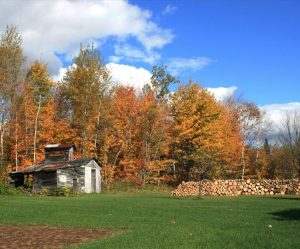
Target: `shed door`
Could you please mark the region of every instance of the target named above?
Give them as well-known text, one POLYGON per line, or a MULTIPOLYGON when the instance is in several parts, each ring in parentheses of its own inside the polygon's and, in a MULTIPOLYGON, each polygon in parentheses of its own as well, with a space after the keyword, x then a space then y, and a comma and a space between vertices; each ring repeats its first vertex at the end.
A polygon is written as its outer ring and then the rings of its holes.
POLYGON ((91 171, 91 192, 96 192, 96 171, 97 170, 93 169, 91 171))
POLYGON ((77 191, 78 189, 78 182, 77 178, 73 178, 73 190, 77 191))

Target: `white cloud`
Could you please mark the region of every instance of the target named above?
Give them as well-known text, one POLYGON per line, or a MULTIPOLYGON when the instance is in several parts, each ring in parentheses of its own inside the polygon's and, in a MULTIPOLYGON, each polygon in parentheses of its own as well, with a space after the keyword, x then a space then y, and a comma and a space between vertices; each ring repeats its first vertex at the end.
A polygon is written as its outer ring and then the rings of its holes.
POLYGON ((194 71, 200 70, 204 68, 204 67, 208 65, 213 61, 210 59, 205 57, 189 58, 181 58, 177 57, 175 58, 170 58, 167 63, 167 68, 170 73, 174 75, 178 75, 186 72, 191 70, 194 71))
MULTIPOLYGON (((125 86, 131 86, 135 88, 137 90, 141 90, 145 84, 150 83, 151 76, 151 72, 141 67, 138 68, 133 66, 123 64, 119 64, 111 62, 106 65, 106 66, 110 72, 112 77, 112 81, 118 84, 125 86)), ((74 65, 71 65, 67 68, 60 68, 58 74, 52 77, 53 81, 62 81, 68 69, 72 67, 76 67, 75 63, 74 65)))
POLYGON ((292 113, 296 111, 300 112, 300 102, 290 102, 292 103, 278 104, 272 104, 268 105, 260 106, 260 109, 265 112, 266 116, 266 119, 271 121, 274 125, 275 128, 281 128, 282 125, 286 117, 287 112, 288 113, 292 113))
POLYGON ((177 9, 177 7, 175 6, 171 6, 173 5, 168 4, 162 12, 162 15, 170 15, 175 13, 177 9))
POLYGON ((114 46, 115 51, 115 55, 114 56, 110 56, 110 61, 113 62, 118 63, 122 61, 137 62, 144 62, 152 65, 153 64, 160 59, 160 54, 152 50, 150 51, 143 51, 128 44, 124 44, 122 45, 118 44, 114 46))
POLYGON ((73 63, 74 64, 67 66, 69 67, 61 67, 59 70, 58 74, 52 76, 52 80, 56 82, 61 81, 62 81, 67 71, 68 70, 74 68, 78 67, 77 66, 77 65, 73 63))
POLYGON ((150 83, 151 73, 147 70, 141 67, 139 68, 135 68, 137 67, 122 64, 110 63, 106 65, 108 66, 107 67, 110 71, 112 76, 112 80, 122 85, 131 86, 135 87, 135 89, 140 90, 142 89, 145 84, 150 83))
POLYGON ((151 20, 152 16, 151 12, 144 10, 137 6, 131 4, 125 0, 114 1, 94 0, 84 1, 62 0, 57 1, 49 0, 38 1, 32 0, 11 0, 9 1, 0 1, 0 33, 5 30, 6 25, 14 25, 18 27, 23 36, 24 51, 30 60, 35 59, 41 59, 48 63, 51 72, 57 74, 61 65, 60 59, 55 54, 54 52, 65 53, 70 57, 78 48, 79 43, 93 40, 98 42, 104 40, 108 37, 114 37, 125 40, 130 37, 134 37, 144 48, 147 51, 158 49, 171 42, 174 36, 171 30, 161 28, 151 20))
POLYGON ((54 75, 52 78, 55 82, 62 81, 67 71, 67 68, 60 68, 58 74, 54 75))
POLYGON ((215 99, 219 101, 223 101, 230 97, 232 97, 234 95, 238 88, 236 86, 232 86, 227 88, 225 87, 210 88, 206 88, 215 98, 215 99))

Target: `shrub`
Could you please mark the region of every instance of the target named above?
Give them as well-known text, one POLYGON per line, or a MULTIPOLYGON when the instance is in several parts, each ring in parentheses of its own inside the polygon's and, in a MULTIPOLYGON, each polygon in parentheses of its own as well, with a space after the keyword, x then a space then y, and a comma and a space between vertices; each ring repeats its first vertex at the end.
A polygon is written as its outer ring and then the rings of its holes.
POLYGON ((11 190, 10 192, 11 188, 9 186, 0 182, 0 195, 6 195, 11 194, 11 190))
POLYGON ((26 189, 23 187, 17 187, 19 188, 12 187, 6 184, 4 184, 0 182, 0 195, 9 195, 26 194, 30 194, 31 192, 30 190, 26 189))
POLYGON ((30 189, 30 191, 33 187, 33 184, 32 179, 29 179, 27 177, 24 183, 24 188, 26 189, 30 189))
POLYGON ((74 195, 74 191, 71 188, 67 187, 63 186, 65 187, 59 187, 54 190, 53 195, 56 196, 69 196, 74 195))
POLYGON ((36 194, 44 196, 49 196, 50 195, 50 191, 48 189, 44 188, 43 188, 36 194))
POLYGON ((45 196, 66 196, 64 197, 73 196, 77 194, 77 193, 72 190, 71 188, 67 187, 63 186, 65 187, 59 187, 50 189, 44 188, 41 189, 37 194, 45 196))

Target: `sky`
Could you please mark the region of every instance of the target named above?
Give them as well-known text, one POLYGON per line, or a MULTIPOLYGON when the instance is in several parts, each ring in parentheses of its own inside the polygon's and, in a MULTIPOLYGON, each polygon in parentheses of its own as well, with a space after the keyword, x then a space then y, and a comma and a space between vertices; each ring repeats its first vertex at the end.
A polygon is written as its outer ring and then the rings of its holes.
POLYGON ((219 101, 230 95, 242 96, 245 100, 253 102, 266 112, 270 119, 279 125, 287 111, 300 110, 300 1, 296 0, 231 1, 195 0, 109 0, 105 1, 97 0, 41 0, 0 0, 0 34, 5 30, 6 25, 17 25, 23 37, 24 52, 29 60, 39 59, 46 62, 54 79, 61 79, 68 66, 72 65, 72 58, 78 53, 79 45, 93 42, 101 52, 114 80, 126 84, 130 84, 139 89, 148 82, 151 75, 151 69, 154 64, 167 65, 168 72, 177 77, 183 82, 190 80, 197 82, 213 93, 219 101))

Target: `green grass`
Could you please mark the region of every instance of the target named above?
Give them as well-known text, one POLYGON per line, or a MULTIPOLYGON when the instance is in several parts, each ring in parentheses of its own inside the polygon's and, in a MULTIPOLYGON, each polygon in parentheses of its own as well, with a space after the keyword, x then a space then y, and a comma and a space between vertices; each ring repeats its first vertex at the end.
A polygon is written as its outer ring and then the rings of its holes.
POLYGON ((289 248, 293 249, 300 248, 300 197, 294 197, 215 197, 193 198, 175 198, 165 194, 154 194, 145 193, 141 194, 127 194, 123 195, 113 194, 87 195, 76 197, 49 197, 27 196, 0 196, 0 224, 38 224, 73 227, 126 228, 125 232, 97 241, 83 244, 78 248, 120 248, 124 249, 133 248, 184 248, 188 249, 197 248, 249 248, 253 249, 262 248, 289 248))

